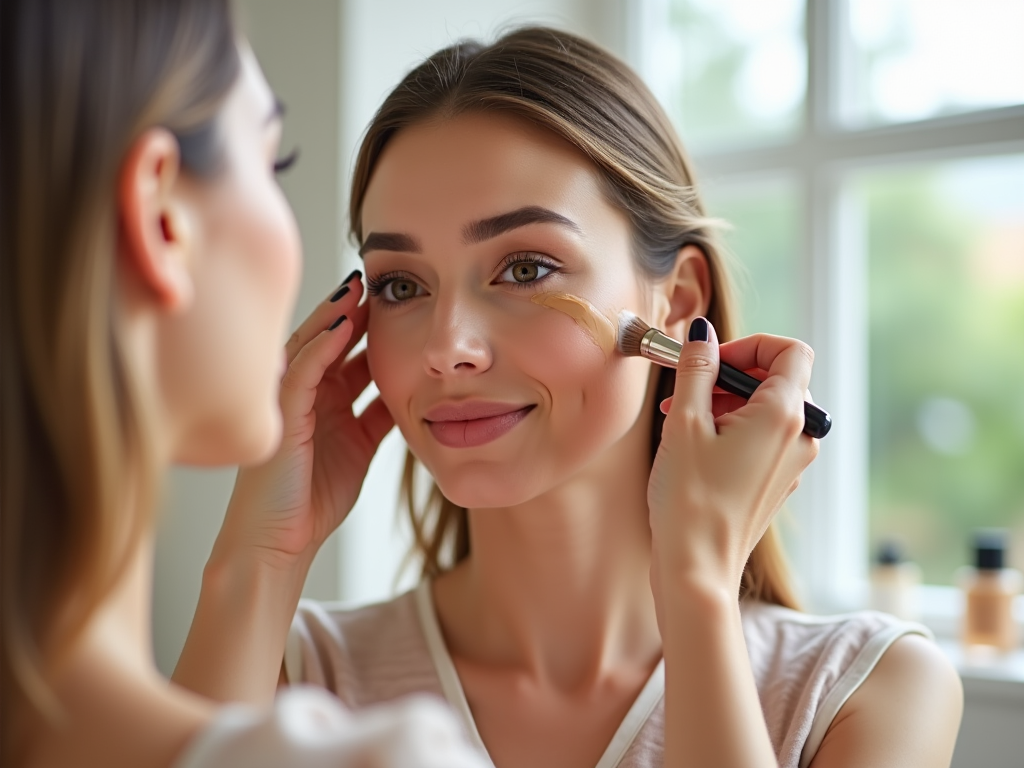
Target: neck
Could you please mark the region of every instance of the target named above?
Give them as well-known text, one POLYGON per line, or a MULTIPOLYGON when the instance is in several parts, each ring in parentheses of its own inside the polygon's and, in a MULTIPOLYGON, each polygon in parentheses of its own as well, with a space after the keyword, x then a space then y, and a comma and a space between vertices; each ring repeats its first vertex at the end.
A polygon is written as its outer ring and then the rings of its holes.
POLYGON ((117 660, 118 664, 149 675, 157 675, 153 659, 151 627, 154 536, 150 531, 136 546, 123 573, 115 587, 95 612, 84 632, 79 646, 86 655, 100 654, 113 660, 117 660))
POLYGON ((437 581, 435 592, 439 611, 453 654, 482 663, 518 666, 532 676, 568 687, 584 684, 628 663, 650 668, 660 656, 660 641, 649 580, 650 534, 646 496, 650 468, 646 458, 649 442, 649 427, 639 426, 602 460, 581 475, 537 499, 511 509, 470 510, 471 556, 455 570, 437 581))

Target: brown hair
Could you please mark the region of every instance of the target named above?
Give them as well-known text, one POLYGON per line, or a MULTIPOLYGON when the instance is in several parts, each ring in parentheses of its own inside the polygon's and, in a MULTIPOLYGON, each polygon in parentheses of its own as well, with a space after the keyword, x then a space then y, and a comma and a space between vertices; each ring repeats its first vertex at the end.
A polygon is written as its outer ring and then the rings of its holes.
POLYGON ((2 167, 0 171, 0 377, 0 547, 2 551, 2 633, 0 637, 0 689, 5 763, 12 751, 12 714, 24 718, 32 708, 51 717, 57 711, 46 680, 121 576, 141 534, 148 528, 159 482, 150 429, 150 406, 125 351, 116 302, 118 276, 116 186, 121 163, 133 142, 146 130, 161 125, 178 137, 184 171, 206 176, 216 172, 218 157, 215 118, 240 69, 232 14, 228 0, 4 0, 2 24, 2 167))
MULTIPOLYGON (((668 276, 682 247, 690 243, 702 248, 710 265, 712 293, 707 315, 723 342, 735 337, 737 314, 724 251, 716 237, 714 221, 705 215, 687 156, 668 117, 645 85, 627 65, 596 45, 566 32, 537 27, 516 30, 487 45, 463 41, 438 52, 408 74, 386 99, 369 126, 357 157, 350 204, 352 235, 362 242, 361 209, 374 169, 388 141, 400 129, 431 119, 443 119, 474 111, 495 111, 535 123, 572 144, 592 161, 602 174, 610 200, 627 214, 632 227, 634 256, 642 274, 653 281, 668 276)), ((433 576, 469 556, 468 512, 445 498, 434 483, 422 508, 417 505, 415 457, 408 453, 402 481, 402 500, 409 511, 414 537, 414 550, 422 559, 423 576, 433 576)), ((742 595, 791 607, 796 606, 776 532, 771 528, 750 556, 743 578, 742 595)), ((657 403, 672 393, 674 371, 660 368, 657 403)), ((664 417, 655 406, 651 460, 660 442, 664 417)))

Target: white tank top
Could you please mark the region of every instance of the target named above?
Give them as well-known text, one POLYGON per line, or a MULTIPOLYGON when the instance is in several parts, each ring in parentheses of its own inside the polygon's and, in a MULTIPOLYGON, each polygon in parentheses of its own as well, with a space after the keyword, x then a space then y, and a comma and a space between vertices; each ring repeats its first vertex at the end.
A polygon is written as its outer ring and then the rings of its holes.
MULTIPOLYGON (((482 757, 490 763, 441 632, 427 581, 417 588, 390 601, 352 610, 338 604, 301 601, 291 628, 285 658, 286 673, 291 683, 313 683, 336 693, 347 706, 361 708, 419 692, 443 697, 452 706, 482 757)), ((930 637, 928 630, 881 613, 868 611, 820 618, 770 604, 745 601, 740 604, 744 634, 768 730, 781 768, 806 768, 815 755, 830 724, 842 705, 867 677, 887 648, 902 635, 916 633, 930 637)), ((664 664, 658 664, 608 745, 596 768, 654 768, 662 766, 664 734, 664 664)))

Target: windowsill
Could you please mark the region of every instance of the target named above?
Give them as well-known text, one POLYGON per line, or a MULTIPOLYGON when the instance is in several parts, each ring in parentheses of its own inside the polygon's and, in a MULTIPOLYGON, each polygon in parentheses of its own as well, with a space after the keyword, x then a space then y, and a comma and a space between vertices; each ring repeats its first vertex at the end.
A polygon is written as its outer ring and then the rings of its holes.
MULTIPOLYGON (((921 586, 917 595, 922 621, 935 635, 939 646, 956 668, 964 684, 965 694, 969 697, 1008 699, 1024 703, 1024 648, 1020 647, 1008 654, 985 653, 983 649, 967 652, 958 640, 963 612, 963 593, 954 587, 921 586)), ((1015 598, 1014 611, 1020 637, 1024 639, 1024 595, 1015 598)))
POLYGON ((957 670, 963 685, 965 701, 986 701, 1004 706, 1008 705, 1024 708, 1024 650, 1019 648, 1011 653, 987 659, 970 658, 959 643, 951 640, 938 639, 938 645, 957 670))

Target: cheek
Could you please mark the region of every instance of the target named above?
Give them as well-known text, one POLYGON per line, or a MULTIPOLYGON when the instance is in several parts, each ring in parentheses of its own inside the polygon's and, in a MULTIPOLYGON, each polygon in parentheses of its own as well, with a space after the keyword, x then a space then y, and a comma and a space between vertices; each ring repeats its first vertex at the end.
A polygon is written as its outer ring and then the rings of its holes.
POLYGON ((609 425, 615 424, 614 431, 635 421, 638 410, 645 397, 647 376, 651 364, 641 359, 627 359, 614 352, 607 356, 586 331, 567 316, 554 310, 545 310, 506 334, 506 338, 518 340, 509 350, 515 355, 516 367, 539 383, 550 399, 551 417, 556 427, 564 427, 575 436, 570 435, 573 444, 580 444, 580 429, 590 435, 606 431, 609 425))
POLYGON ((252 384, 239 384, 241 391, 251 391, 254 397, 264 398, 270 387, 275 398, 281 363, 281 349, 287 336, 299 284, 301 265, 301 248, 295 221, 282 195, 273 183, 267 179, 263 188, 254 188, 235 208, 230 237, 225 237, 219 252, 225 268, 222 278, 225 282, 220 293, 225 297, 223 306, 217 308, 223 322, 229 322, 237 336, 237 355, 231 355, 239 371, 232 378, 239 378, 244 369, 252 379, 252 384))
POLYGON ((301 273, 301 245, 294 215, 276 184, 268 179, 245 207, 238 223, 242 235, 237 254, 243 260, 242 269, 249 277, 248 283, 260 298, 259 302, 268 324, 278 323, 281 343, 293 310, 301 273))
POLYGON ((401 429, 405 423, 408 405, 420 376, 422 369, 420 357, 423 345, 421 340, 417 339, 415 329, 406 327, 401 318, 389 316, 388 311, 371 308, 367 328, 367 360, 371 376, 379 391, 382 400, 392 414, 401 429))
POLYGON ((289 327, 300 278, 301 250, 297 229, 289 208, 277 189, 233 184, 212 201, 206 214, 210 224, 196 253, 194 305, 181 320, 176 343, 178 359, 191 361, 180 384, 183 407, 191 411, 206 449, 221 452, 217 459, 241 462, 257 460, 275 447, 281 429, 278 399, 283 344, 289 327))

